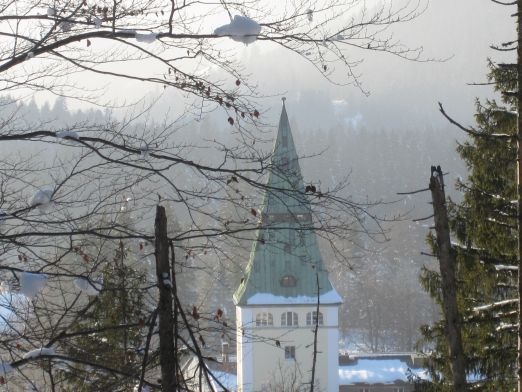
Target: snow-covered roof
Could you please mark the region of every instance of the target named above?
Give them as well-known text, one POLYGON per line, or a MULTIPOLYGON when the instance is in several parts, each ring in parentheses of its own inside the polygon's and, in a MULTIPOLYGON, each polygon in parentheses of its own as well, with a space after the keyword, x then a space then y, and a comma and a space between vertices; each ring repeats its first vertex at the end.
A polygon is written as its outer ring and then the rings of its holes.
POLYGON ((237 378, 236 374, 226 372, 218 371, 212 371, 212 386, 213 390, 217 392, 225 390, 216 382, 216 378, 228 391, 233 391, 237 390, 237 378))
POLYGON ((429 379, 428 375, 426 370, 421 368, 414 368, 409 365, 405 358, 389 356, 377 356, 365 358, 356 358, 349 364, 339 366, 339 385, 351 385, 359 383, 370 384, 392 384, 398 381, 409 382, 408 376, 411 375, 425 380, 429 379))
MULTIPOLYGON (((204 363, 208 371, 211 386, 204 382, 201 391, 221 392, 226 390, 232 392, 237 390, 237 375, 236 377, 237 368, 236 355, 232 355, 228 357, 228 361, 222 361, 217 358, 213 358, 209 356, 205 356, 204 363)), ((187 383, 195 388, 199 388, 199 377, 201 369, 200 365, 200 361, 195 354, 189 354, 186 361, 182 367, 182 371, 186 378, 187 383)))
MULTIPOLYGON (((300 296, 290 297, 278 296, 268 293, 257 293, 247 299, 247 305, 274 305, 297 304, 317 304, 317 296, 312 297, 310 296, 300 296)), ((324 305, 331 304, 337 304, 342 303, 342 299, 335 289, 320 295, 319 299, 319 303, 324 305)))

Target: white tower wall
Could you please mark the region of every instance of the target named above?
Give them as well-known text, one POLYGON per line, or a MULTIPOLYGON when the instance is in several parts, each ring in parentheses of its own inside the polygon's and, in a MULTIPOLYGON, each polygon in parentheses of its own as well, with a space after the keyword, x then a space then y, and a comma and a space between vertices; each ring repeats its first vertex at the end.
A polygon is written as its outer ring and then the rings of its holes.
MULTIPOLYGON (((306 325, 307 313, 316 311, 315 305, 260 305, 237 307, 237 352, 238 364, 237 371, 238 391, 247 392, 270 391, 284 383, 286 390, 290 388, 294 390, 309 390, 313 361, 314 333, 314 325, 306 325), (298 317, 298 325, 289 327, 281 326, 281 314, 287 312, 296 312, 298 317), (257 313, 268 313, 272 314, 274 326, 256 326, 256 317, 257 313), (295 359, 285 359, 285 346, 295 347, 295 359)), ((319 326, 317 337, 317 356, 315 368, 316 391, 329 392, 339 392, 338 375, 338 305, 325 305, 320 307, 320 311, 323 315, 323 325, 319 326)))

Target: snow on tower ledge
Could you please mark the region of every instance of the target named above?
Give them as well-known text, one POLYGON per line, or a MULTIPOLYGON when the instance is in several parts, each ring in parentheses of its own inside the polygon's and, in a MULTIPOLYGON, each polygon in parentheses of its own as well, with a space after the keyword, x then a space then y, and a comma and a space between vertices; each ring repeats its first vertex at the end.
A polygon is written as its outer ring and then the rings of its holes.
MULTIPOLYGON (((317 296, 315 297, 302 296, 292 297, 275 296, 275 295, 267 293, 258 293, 247 299, 247 305, 264 305, 269 304, 273 305, 296 304, 312 304, 312 305, 317 303, 317 296)), ((338 304, 342 303, 342 299, 336 291, 335 289, 334 289, 326 293, 320 295, 319 300, 319 304, 338 304)))
POLYGON ((256 233, 256 239, 253 243, 249 261, 242 282, 234 294, 234 301, 237 306, 252 305, 279 305, 284 304, 309 305, 317 303, 319 282, 319 304, 339 304, 343 301, 331 284, 320 253, 313 226, 312 211, 306 194, 296 151, 289 123, 284 100, 277 135, 269 168, 269 175, 261 211, 261 224, 256 233))

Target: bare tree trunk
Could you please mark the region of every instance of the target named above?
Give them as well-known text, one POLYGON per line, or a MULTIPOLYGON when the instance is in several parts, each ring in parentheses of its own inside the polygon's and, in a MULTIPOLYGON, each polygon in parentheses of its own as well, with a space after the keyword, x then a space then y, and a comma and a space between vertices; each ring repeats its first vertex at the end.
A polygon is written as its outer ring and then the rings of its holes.
POLYGON ((319 320, 320 302, 320 293, 319 278, 317 270, 316 273, 316 281, 317 291, 316 316, 314 320, 312 311, 312 321, 314 321, 314 333, 313 354, 312 370, 311 379, 310 392, 313 392, 315 387, 315 377, 317 357, 317 344, 319 320))
POLYGON ((517 130, 517 197, 518 204, 517 209, 518 245, 518 296, 519 300, 518 307, 518 325, 517 334, 518 338, 517 351, 517 377, 518 391, 522 392, 522 310, 521 302, 522 294, 522 87, 522 4, 522 0, 517 0, 517 113, 518 117, 517 130))
POLYGON ((432 166, 431 170, 430 187, 433 203, 436 236, 437 242, 437 256, 439 261, 442 287, 443 307, 443 311, 445 322, 445 331, 448 342, 451 369, 453 377, 453 391, 457 392, 464 391, 466 386, 465 367, 465 362, 460 331, 459 322, 460 321, 457 302, 456 277, 455 268, 456 262, 450 241, 450 235, 447 212, 443 176, 440 166, 436 168, 432 166))
POLYGON ((174 330, 173 313, 172 286, 170 274, 169 251, 169 244, 167 234, 167 222, 165 210, 163 206, 157 206, 156 212, 155 229, 155 244, 156 270, 158 282, 159 294, 158 314, 159 318, 160 361, 162 382, 161 380, 162 391, 169 392, 176 392, 176 353, 174 349, 174 330))

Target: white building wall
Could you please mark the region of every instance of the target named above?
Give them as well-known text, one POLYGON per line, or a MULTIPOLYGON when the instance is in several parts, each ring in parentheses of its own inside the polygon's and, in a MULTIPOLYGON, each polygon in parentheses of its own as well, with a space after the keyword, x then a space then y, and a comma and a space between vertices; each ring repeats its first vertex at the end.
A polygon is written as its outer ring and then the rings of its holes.
MULTIPOLYGON (((316 310, 315 305, 300 305, 278 306, 263 306, 237 307, 237 323, 238 335, 237 339, 238 369, 238 390, 242 392, 256 392, 271 389, 276 385, 290 382, 295 378, 295 385, 302 385, 304 390, 308 390, 311 379, 311 373, 313 362, 314 325, 306 325, 306 314, 316 310), (281 314, 288 311, 298 313, 298 327, 281 327, 281 314), (269 327, 255 327, 256 313, 269 312, 273 315, 274 325, 269 327), (284 346, 295 346, 296 354, 296 360, 285 359, 284 346)), ((316 381, 316 392, 338 392, 338 305, 326 305, 320 307, 323 317, 323 325, 319 327, 317 338, 316 381)), ((290 386, 287 384, 285 390, 290 386)))
POLYGON ((329 391, 339 391, 339 378, 338 374, 339 362, 339 316, 338 318, 339 307, 327 307, 327 317, 331 325, 335 325, 337 327, 329 329, 327 339, 328 353, 327 357, 328 365, 328 379, 329 391))
POLYGON ((236 325, 237 347, 237 378, 238 392, 253 392, 253 350, 251 330, 253 318, 253 312, 251 308, 236 307, 236 325))

